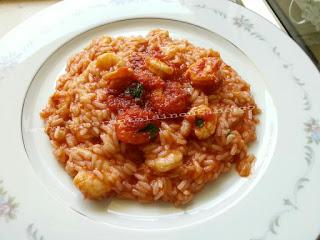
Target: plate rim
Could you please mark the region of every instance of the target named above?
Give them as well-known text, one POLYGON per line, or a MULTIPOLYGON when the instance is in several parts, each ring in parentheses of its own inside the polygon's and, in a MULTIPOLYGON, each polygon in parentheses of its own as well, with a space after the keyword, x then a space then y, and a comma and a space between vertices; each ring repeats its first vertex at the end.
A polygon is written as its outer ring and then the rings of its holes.
MULTIPOLYGON (((310 63, 311 63, 316 70, 318 73, 318 71, 312 61, 308 58, 309 62, 310 63)), ((281 30, 277 29, 274 25, 274 28, 281 32, 281 30)), ((256 18, 258 16, 259 18, 263 18, 262 17, 257 15, 256 18)), ((61 4, 63 3, 59 3, 57 4, 61 4)), ((286 37, 290 39, 288 36, 286 37)), ((292 42, 294 41, 292 40, 291 40, 292 42)), ((300 50, 302 51, 301 48, 300 50)), ((220 2, 222 2, 221 0, 220 2)), ((247 8, 246 10, 248 10, 247 8)), ((270 22, 269 24, 271 24, 270 22)), ((283 32, 282 34, 284 34, 283 32)), ((1 64, 0 66, 1 68, 1 64)), ((1 81, 0 83, 1 85, 1 81)))
MULTIPOLYGON (((30 160, 24 137, 24 120, 23 118, 24 114, 24 110, 29 91, 32 86, 38 75, 56 53, 60 51, 65 47, 70 44, 75 40, 83 35, 85 35, 92 31, 100 31, 97 29, 102 28, 108 26, 106 25, 118 24, 122 22, 131 21, 151 20, 158 21, 178 22, 179 24, 183 24, 192 26, 193 28, 197 28, 209 33, 213 34, 222 41, 226 42, 239 51, 239 53, 246 57, 247 59, 255 69, 256 73, 260 73, 258 68, 256 65, 242 50, 229 40, 207 28, 184 21, 171 18, 147 17, 139 17, 135 18, 123 19, 113 21, 99 25, 95 26, 72 37, 56 48, 52 51, 36 70, 28 86, 24 96, 23 101, 21 113, 21 133, 24 149, 28 159, 30 160)), ((240 193, 238 198, 234 200, 227 206, 222 210, 210 216, 204 217, 203 219, 194 221, 193 223, 186 224, 182 224, 182 223, 178 226, 166 227, 165 230, 173 230, 179 228, 185 228, 192 225, 198 225, 205 222, 209 219, 216 217, 222 214, 226 211, 234 206, 251 191, 264 175, 268 167, 271 162, 271 157, 275 149, 276 142, 269 146, 272 148, 271 156, 267 157, 266 162, 262 163, 260 167, 261 174, 257 176, 251 176, 253 182, 246 188, 244 192, 240 193)), ((269 136, 269 140, 272 138, 277 140, 277 122, 275 122, 274 131, 273 136, 269 136)), ((90 219, 91 217, 81 212, 76 208, 67 204, 71 209, 80 214, 90 219)), ((141 227, 122 227, 125 229, 141 230, 141 227)), ((197 210, 199 211, 191 210, 191 212, 203 212, 204 210, 210 208, 206 208, 197 210)), ((160 216, 159 220, 166 217, 170 218, 172 216, 169 214, 166 216, 160 216)), ((157 230, 157 228, 148 227, 149 231, 157 230)), ((128 219, 133 219, 134 216, 128 215, 128 219)), ((273 103, 270 102, 270 108, 274 108, 273 103)), ((188 211, 184 211, 184 214, 192 214, 188 211)), ((59 201, 63 200, 53 196, 55 198, 59 201)), ((261 80, 265 80, 261 75, 261 80)), ((268 119, 271 118, 268 113, 268 119)), ((245 182, 241 188, 244 188, 245 182)), ((113 226, 115 226, 110 223, 106 223, 113 226)), ((277 115, 272 118, 276 119, 277 115)), ((116 213, 115 217, 119 217, 116 213)), ((146 220, 145 224, 149 223, 146 220)), ((40 178, 39 174, 36 175, 40 178)), ((265 115, 267 113, 262 113, 265 115)), ((277 110, 273 110, 274 112, 277 110)))

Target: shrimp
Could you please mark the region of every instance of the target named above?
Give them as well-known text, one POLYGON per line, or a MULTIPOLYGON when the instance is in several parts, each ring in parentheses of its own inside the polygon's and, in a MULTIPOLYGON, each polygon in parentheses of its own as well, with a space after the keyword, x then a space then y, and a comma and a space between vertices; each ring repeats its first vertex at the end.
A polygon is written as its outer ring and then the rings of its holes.
POLYGON ((188 113, 187 117, 186 117, 189 121, 194 127, 194 133, 197 138, 201 140, 209 137, 215 133, 217 122, 217 118, 216 114, 214 114, 208 106, 204 105, 200 105, 200 106, 193 107, 188 113))
POLYGON ((220 67, 222 63, 221 59, 217 57, 206 57, 200 59, 190 66, 189 68, 186 72, 186 76, 190 79, 193 86, 203 88, 215 88, 219 85, 220 81, 219 73, 220 67))
POLYGON ((161 157, 155 158, 157 159, 146 160, 146 164, 155 171, 160 173, 169 171, 178 167, 182 164, 183 156, 182 152, 177 150, 170 150, 167 155, 161 157))
POLYGON ((159 129, 154 119, 154 113, 150 111, 144 110, 138 107, 134 107, 125 111, 125 112, 118 115, 116 124, 115 129, 118 139, 123 142, 126 143, 137 145, 149 142, 149 141, 157 136, 159 129))
POLYGON ((112 67, 116 66, 123 67, 125 64, 123 60, 115 54, 113 53, 105 53, 97 57, 96 64, 96 65, 99 69, 106 70, 110 70, 112 67))
POLYGON ((175 113, 177 114, 182 112, 185 111, 189 104, 189 94, 182 87, 180 83, 176 82, 167 82, 165 88, 158 88, 154 90, 151 92, 149 100, 151 105, 155 111, 166 114, 175 113))
POLYGON ((146 59, 146 64, 149 70, 153 73, 163 78, 164 78, 167 76, 172 75, 174 71, 172 67, 169 66, 165 63, 155 58, 150 58, 146 59))
POLYGON ((133 71, 129 68, 125 67, 121 67, 116 70, 111 72, 109 72, 107 73, 102 76, 102 79, 106 81, 109 88, 117 90, 122 90, 124 89, 134 81, 134 76, 133 71))
POLYGON ((105 182, 99 179, 96 175, 91 172, 83 170, 79 172, 78 172, 76 176, 74 178, 73 182, 78 189, 82 192, 85 197, 92 199, 100 199, 106 196, 111 190, 111 186, 105 182))

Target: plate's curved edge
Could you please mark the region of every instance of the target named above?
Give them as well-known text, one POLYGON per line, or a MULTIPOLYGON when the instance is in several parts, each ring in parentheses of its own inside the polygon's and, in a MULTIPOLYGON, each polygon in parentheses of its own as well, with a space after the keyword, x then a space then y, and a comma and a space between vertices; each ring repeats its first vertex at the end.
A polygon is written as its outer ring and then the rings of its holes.
MULTIPOLYGON (((225 41, 236 49, 242 54, 246 56, 245 52, 230 41, 217 33, 212 31, 208 28, 191 23, 186 21, 178 20, 172 18, 150 17, 137 17, 135 18, 131 18, 112 21, 103 24, 99 24, 65 40, 62 44, 52 50, 48 55, 45 61, 38 67, 29 84, 25 93, 21 110, 21 127, 20 127, 23 145, 26 155, 30 159, 25 143, 23 129, 23 118, 26 99, 32 84, 39 73, 43 67, 50 59, 54 55, 75 39, 82 35, 103 27, 110 24, 116 24, 132 20, 136 20, 153 19, 153 20, 170 21, 179 22, 177 23, 189 25, 207 32, 211 32, 224 41, 225 41)), ((252 186, 242 193, 239 199, 230 204, 229 208, 231 208, 237 204, 241 199, 245 197, 254 186, 258 183, 258 180, 264 175, 260 175, 255 181, 252 186)), ((195 222, 191 224, 182 225, 178 228, 186 228, 192 225, 200 224, 206 221, 212 217, 208 217, 195 222)), ((79 214, 83 215, 89 219, 93 220, 92 218, 81 212, 74 207, 70 206, 70 208, 79 214)), ((272 143, 270 146, 271 157, 275 147, 275 143, 272 143)), ((248 59, 256 70, 260 73, 258 68, 255 63, 248 59)), ((227 15, 223 14, 222 15, 222 11, 217 11, 218 15, 226 18, 227 15)), ((177 229, 178 227, 171 227, 164 230, 170 230, 177 229)), ((268 161, 263 168, 265 169, 269 165, 270 161, 268 161)), ((192 214, 185 210, 181 214, 192 214)), ((276 133, 273 135, 277 135, 277 125, 274 130, 276 133)), ((132 227, 133 230, 141 230, 138 228, 132 227)), ((151 228, 147 231, 152 231, 155 229, 151 228)), ((199 210, 195 212, 205 211, 203 210, 199 210)), ((215 215, 219 215, 223 212, 215 215)))
MULTIPOLYGON (((317 119, 313 116, 310 116, 308 121, 304 122, 301 127, 305 132, 306 142, 304 146, 304 159, 306 162, 306 169, 305 173, 297 178, 292 190, 292 197, 290 196, 283 198, 283 208, 278 210, 269 221, 266 231, 258 237, 251 238, 250 240, 267 240, 270 235, 278 235, 281 226, 280 221, 285 215, 293 211, 299 210, 299 206, 298 195, 300 195, 302 189, 312 180, 308 177, 313 168, 315 161, 315 152, 314 147, 320 143, 320 126, 319 119, 317 119)), ((293 71, 294 64, 282 57, 281 52, 276 45, 273 45, 265 36, 255 29, 255 25, 251 21, 251 20, 241 13, 240 15, 233 17, 233 24, 249 34, 251 37, 268 45, 273 54, 282 61, 282 66, 289 74, 291 78, 303 94, 301 103, 304 111, 309 112, 312 108, 312 102, 305 87, 307 83, 295 75, 293 71)), ((224 19, 228 18, 228 14, 220 10, 210 8, 205 4, 196 4, 192 6, 194 7, 202 9, 208 9, 219 15, 224 19)), ((293 42, 300 48, 288 35, 287 38, 288 40, 293 42)), ((318 70, 313 62, 308 58, 316 70, 318 70)), ((248 10, 259 17, 264 18, 250 10, 248 10)), ((285 35, 281 30, 274 26, 278 31, 285 35)))
MULTIPOLYGON (((314 117, 310 116, 308 121, 304 122, 304 126, 305 130, 306 143, 303 147, 305 150, 305 161, 309 167, 309 171, 312 167, 314 162, 314 148, 319 145, 320 137, 320 128, 319 121, 314 117)), ((279 226, 279 220, 286 212, 280 211, 274 215, 276 216, 270 220, 270 224, 265 234, 258 238, 251 238, 254 239, 267 239, 270 234, 277 235, 279 226)), ((263 36, 257 32, 251 29, 252 28, 250 24, 248 25, 244 15, 240 16, 236 19, 234 19, 234 24, 238 26, 243 30, 248 32, 251 36, 256 38, 260 41, 264 41, 263 36)), ((293 75, 293 72, 291 72, 293 81, 297 84, 297 86, 304 94, 302 101, 302 103, 304 106, 304 110, 308 112, 312 109, 312 102, 310 101, 308 91, 307 93, 305 89, 305 82, 303 82, 298 78, 293 75)), ((308 175, 309 172, 307 170, 306 174, 300 177, 295 184, 293 190, 295 194, 299 194, 301 189, 309 182, 308 175)), ((10 58, 0 58, 0 69, 6 72, 12 69, 15 65, 14 58, 19 55, 15 55, 10 61, 10 58)), ((284 205, 289 207, 293 211, 298 209, 296 202, 289 198, 284 200, 284 205)), ((292 70, 293 66, 289 62, 285 61, 283 66, 285 69, 292 70)), ((276 47, 271 46, 273 53, 281 57, 281 55, 276 47)), ((0 78, 0 85, 2 79, 5 79, 3 74, 0 78)), ((137 1, 135 0, 124 0, 124 2, 137 1)), ((207 7, 198 5, 200 6, 197 7, 205 9, 207 7)), ((289 38, 288 36, 288 40, 293 41, 289 38)), ((217 14, 221 14, 218 11, 217 14)), ((223 17, 223 14, 220 15, 223 17)), ((311 61, 310 62, 314 65, 311 61)))
MULTIPOLYGON (((306 169, 305 173, 298 177, 292 188, 292 197, 288 196, 282 199, 283 203, 283 208, 279 209, 270 220, 265 232, 258 237, 251 238, 250 240, 267 240, 271 234, 277 236, 281 227, 280 221, 285 215, 293 211, 299 210, 299 206, 298 195, 300 195, 302 189, 312 180, 308 177, 313 168, 315 161, 315 152, 314 147, 320 143, 320 126, 319 119, 316 119, 315 116, 309 116, 309 120, 305 121, 300 127, 304 129, 306 140, 304 147, 304 159, 306 162, 306 169)), ((255 28, 255 24, 251 22, 251 19, 242 14, 233 17, 233 24, 247 33, 250 37, 262 42, 268 46, 272 52, 282 63, 282 68, 286 70, 292 80, 301 91, 302 95, 301 104, 305 112, 310 112, 312 109, 312 101, 309 96, 308 92, 305 87, 307 83, 295 75, 293 71, 294 65, 283 57, 280 50, 277 46, 272 44, 268 39, 255 28)), ((206 4, 199 4, 197 3, 192 5, 192 7, 209 10, 224 19, 229 18, 228 14, 221 10, 213 7, 210 7, 206 4)), ((315 65, 307 55, 303 52, 315 69, 318 71, 315 65)), ((292 42, 302 51, 298 45, 288 36, 286 36, 288 40, 292 42)), ((282 34, 285 35, 281 30, 269 22, 274 28, 282 34)), ((254 12, 243 7, 246 10, 250 11, 259 18, 263 18, 254 12)))

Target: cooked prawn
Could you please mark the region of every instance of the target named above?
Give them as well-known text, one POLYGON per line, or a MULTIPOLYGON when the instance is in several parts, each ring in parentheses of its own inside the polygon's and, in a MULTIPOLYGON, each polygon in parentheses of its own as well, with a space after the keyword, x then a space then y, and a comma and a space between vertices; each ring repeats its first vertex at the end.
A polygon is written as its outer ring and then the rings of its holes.
POLYGON ((188 113, 187 117, 186 117, 194 127, 194 132, 195 136, 199 139, 205 139, 213 135, 216 129, 217 121, 217 115, 214 113, 212 111, 208 106, 204 105, 200 105, 200 106, 193 107, 188 113))
POLYGON ((219 72, 222 62, 220 58, 218 57, 206 57, 200 59, 190 66, 186 73, 186 76, 190 79, 193 86, 198 87, 206 88, 210 87, 213 88, 217 87, 220 82, 219 72))
POLYGON ((91 172, 83 170, 79 172, 78 172, 73 181, 73 182, 77 188, 78 187, 85 197, 92 199, 100 199, 104 197, 108 194, 111 189, 111 187, 105 182, 99 179, 96 175, 91 172))
POLYGON ((175 150, 171 150, 169 151, 168 151, 167 155, 161 157, 155 158, 157 159, 146 160, 146 164, 150 167, 157 172, 166 172, 178 167, 179 166, 182 164, 183 155, 181 151, 175 150))
POLYGON ((102 78, 106 81, 109 88, 118 90, 122 90, 132 83, 134 80, 134 76, 133 71, 129 68, 125 67, 121 67, 116 70, 111 72, 109 72, 103 75, 102 78))

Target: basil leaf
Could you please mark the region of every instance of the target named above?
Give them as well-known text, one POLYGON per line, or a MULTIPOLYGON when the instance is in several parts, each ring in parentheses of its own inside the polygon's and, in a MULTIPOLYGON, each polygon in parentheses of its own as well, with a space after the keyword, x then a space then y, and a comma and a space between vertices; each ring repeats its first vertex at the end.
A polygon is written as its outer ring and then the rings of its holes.
POLYGON ((196 127, 201 128, 204 126, 204 120, 200 118, 196 118, 195 123, 196 127))
POLYGON ((143 85, 140 83, 135 84, 137 85, 127 88, 125 92, 127 95, 131 95, 132 97, 140 99, 142 96, 144 89, 143 85))
POLYGON ((151 124, 148 124, 143 128, 139 131, 142 132, 148 132, 150 135, 151 139, 155 138, 157 135, 159 131, 159 129, 155 124, 149 123, 151 124))

